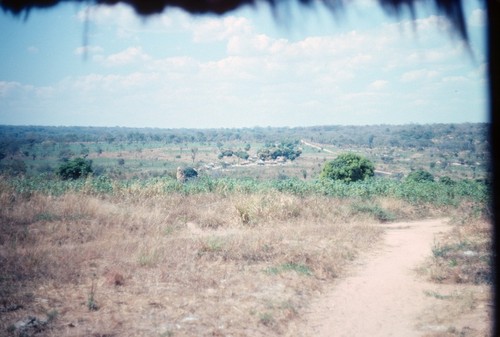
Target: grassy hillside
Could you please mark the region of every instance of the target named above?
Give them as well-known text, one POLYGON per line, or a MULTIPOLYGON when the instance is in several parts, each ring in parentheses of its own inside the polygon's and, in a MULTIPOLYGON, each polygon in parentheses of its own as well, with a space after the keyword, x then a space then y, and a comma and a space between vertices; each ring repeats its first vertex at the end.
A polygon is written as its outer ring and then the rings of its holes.
POLYGON ((440 126, 423 129, 419 126, 395 127, 378 126, 365 129, 375 136, 364 146, 355 127, 278 129, 262 128, 235 130, 177 130, 90 128, 1 127, 0 224, 0 335, 74 336, 296 336, 296 328, 309 304, 361 254, 377 246, 383 233, 380 223, 435 217, 449 217, 456 227, 452 234, 429 248, 430 263, 423 268, 433 282, 453 282, 483 284, 491 282, 491 235, 486 148, 482 125, 440 126), (374 162, 378 173, 374 178, 352 183, 317 179, 324 163, 347 150, 365 155, 374 162), (94 174, 82 179, 64 180, 56 174, 58 167, 76 157, 84 157, 93 162, 94 174), (301 155, 293 160, 261 160, 261 153, 268 154, 282 145, 301 155), (195 166, 200 176, 183 184, 175 179, 177 166, 195 166), (405 178, 409 173, 423 168, 437 178, 433 181, 416 181, 405 178), (36 317, 36 326, 24 331, 20 322, 28 316, 36 317), (409 141, 401 144, 382 136, 384 132, 409 141), (233 154, 242 151, 250 156, 246 160, 233 154))

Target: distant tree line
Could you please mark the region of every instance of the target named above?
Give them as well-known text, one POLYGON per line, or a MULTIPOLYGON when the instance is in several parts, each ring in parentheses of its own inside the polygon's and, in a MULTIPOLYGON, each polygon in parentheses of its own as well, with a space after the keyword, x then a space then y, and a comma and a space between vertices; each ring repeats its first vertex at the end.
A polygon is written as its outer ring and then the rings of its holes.
POLYGON ((133 128, 111 127, 61 127, 39 126, 10 126, 0 125, 0 160, 30 154, 30 149, 38 144, 63 143, 88 142, 113 144, 118 143, 139 143, 157 142, 165 144, 208 143, 218 144, 235 141, 275 144, 287 140, 293 143, 302 139, 317 143, 327 144, 349 150, 353 148, 384 148, 423 149, 432 148, 437 150, 456 153, 465 151, 477 154, 479 158, 486 160, 489 151, 488 134, 488 123, 464 123, 462 124, 430 124, 350 126, 285 127, 256 127, 250 128, 188 129, 133 128))

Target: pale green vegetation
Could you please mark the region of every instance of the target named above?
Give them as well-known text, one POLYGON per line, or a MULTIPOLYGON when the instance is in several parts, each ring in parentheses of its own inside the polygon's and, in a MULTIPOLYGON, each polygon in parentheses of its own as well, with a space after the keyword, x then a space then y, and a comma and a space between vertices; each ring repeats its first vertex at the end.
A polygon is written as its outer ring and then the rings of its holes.
POLYGON ((336 158, 339 153, 352 152, 363 156, 372 162, 378 172, 385 172, 395 179, 401 179, 414 170, 426 170, 437 179, 447 176, 455 180, 464 179, 485 179, 488 174, 489 145, 487 138, 488 124, 437 124, 433 125, 326 126, 301 128, 255 128, 235 129, 177 130, 116 128, 0 126, 0 171, 5 175, 32 174, 54 174, 62 161, 79 157, 85 157, 93 162, 94 174, 121 179, 158 177, 174 173, 177 167, 189 165, 206 170, 209 175, 216 176, 253 178, 263 180, 290 177, 302 179, 317 179, 325 162, 336 158), (284 165, 251 166, 246 163, 249 159, 276 159, 280 157, 290 158, 284 165), (302 141, 308 142, 317 146, 306 145, 302 141))

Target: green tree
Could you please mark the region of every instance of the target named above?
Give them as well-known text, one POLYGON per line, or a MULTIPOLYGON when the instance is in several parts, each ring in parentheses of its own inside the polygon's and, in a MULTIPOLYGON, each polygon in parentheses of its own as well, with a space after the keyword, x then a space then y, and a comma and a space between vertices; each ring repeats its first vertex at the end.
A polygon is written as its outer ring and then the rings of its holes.
POLYGON ((434 181, 434 176, 430 173, 428 171, 422 170, 417 170, 408 174, 408 175, 405 180, 405 181, 410 182, 430 182, 434 181))
POLYGON ((374 176, 374 166, 372 162, 366 158, 354 153, 344 153, 339 155, 336 159, 326 162, 320 174, 320 178, 325 179, 340 180, 346 182, 352 182, 362 180, 374 176))
POLYGON ((274 160, 279 157, 283 157, 287 159, 293 161, 302 154, 302 150, 296 146, 296 144, 288 142, 290 143, 272 144, 266 144, 264 148, 260 149, 257 154, 261 160, 274 160))
POLYGON ((83 178, 87 176, 93 172, 92 165, 92 161, 80 157, 68 161, 60 165, 58 169, 58 174, 61 178, 65 180, 83 178))

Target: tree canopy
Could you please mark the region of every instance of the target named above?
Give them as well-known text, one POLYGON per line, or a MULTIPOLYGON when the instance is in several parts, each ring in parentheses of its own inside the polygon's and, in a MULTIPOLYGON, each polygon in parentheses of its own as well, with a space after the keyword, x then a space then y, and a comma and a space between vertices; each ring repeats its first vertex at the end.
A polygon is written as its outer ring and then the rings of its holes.
POLYGON ((68 161, 60 165, 58 171, 58 175, 65 180, 74 179, 72 180, 86 177, 93 172, 92 165, 92 161, 79 157, 68 161))
POLYGON ((373 176, 375 168, 371 161, 364 157, 354 153, 345 153, 340 155, 335 159, 325 164, 320 175, 320 179, 326 179, 339 180, 345 182, 352 182, 366 179, 373 176))

